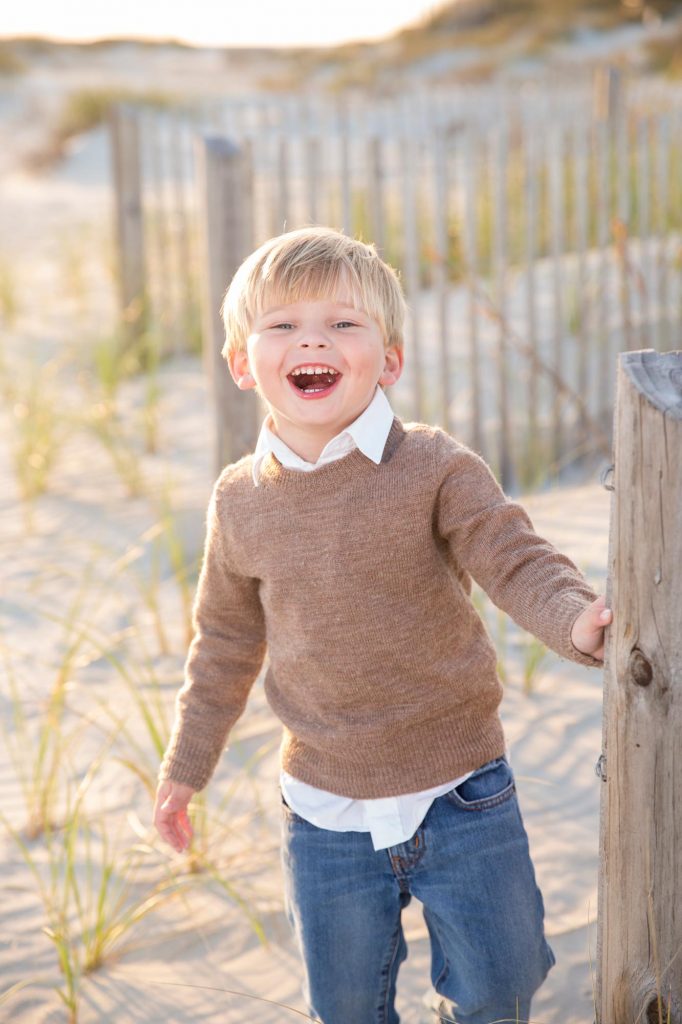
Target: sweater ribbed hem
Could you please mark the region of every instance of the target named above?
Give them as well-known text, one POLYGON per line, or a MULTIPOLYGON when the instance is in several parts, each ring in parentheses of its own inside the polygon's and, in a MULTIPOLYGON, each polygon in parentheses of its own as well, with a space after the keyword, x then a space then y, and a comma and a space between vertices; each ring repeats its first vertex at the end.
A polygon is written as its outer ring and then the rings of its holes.
POLYGON ((292 776, 309 785, 352 799, 372 799, 398 796, 431 788, 474 770, 490 760, 504 755, 506 747, 502 724, 496 712, 484 718, 467 715, 464 723, 460 717, 449 716, 430 723, 426 744, 412 745, 410 733, 406 732, 394 744, 392 757, 372 758, 372 750, 367 752, 369 763, 360 764, 349 749, 347 758, 334 757, 326 752, 301 744, 285 729, 281 750, 281 767, 292 776))

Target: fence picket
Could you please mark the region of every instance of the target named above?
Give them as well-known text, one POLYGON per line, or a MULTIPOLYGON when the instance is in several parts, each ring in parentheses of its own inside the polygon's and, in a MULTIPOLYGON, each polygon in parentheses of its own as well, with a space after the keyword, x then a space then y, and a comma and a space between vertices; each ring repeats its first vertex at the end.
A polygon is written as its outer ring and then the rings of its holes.
POLYGON ((347 234, 351 234, 353 221, 352 198, 350 154, 350 135, 348 111, 344 103, 340 103, 338 109, 339 136, 340 148, 339 170, 340 176, 341 210, 341 230, 347 234))
POLYGON ((320 165, 319 138, 315 134, 311 134, 306 137, 304 150, 307 206, 307 222, 314 224, 318 223, 319 213, 320 165))
POLYGON ((528 370, 527 401, 528 416, 527 421, 528 434, 527 447, 531 453, 537 452, 539 383, 538 372, 537 289, 536 272, 538 223, 539 177, 536 125, 525 122, 522 141, 524 168, 523 188, 524 192, 524 258, 526 325, 526 334, 533 356, 528 370))
MULTIPOLYGON (((589 312, 589 295, 587 265, 588 233, 588 184, 587 143, 585 126, 579 123, 575 128, 572 139, 573 154, 574 209, 575 231, 575 246, 577 257, 577 268, 573 300, 575 307, 577 347, 577 390, 588 402, 590 393, 589 384, 589 343, 588 334, 589 312)), ((581 418, 578 442, 582 451, 585 447, 589 437, 584 414, 581 418)))
POLYGON ((612 272, 612 262, 609 247, 609 235, 611 201, 610 178, 609 172, 611 160, 611 135, 609 122, 603 118, 594 125, 594 173, 596 246, 598 251, 597 282, 597 296, 595 316, 595 327, 599 353, 597 373, 598 384, 597 395, 597 412, 600 423, 605 426, 611 420, 609 396, 613 347, 609 322, 610 285, 612 272))
POLYGON ((112 110, 110 121, 112 164, 116 209, 115 214, 118 251, 118 270, 120 313, 125 347, 131 347, 145 331, 148 320, 148 288, 145 272, 145 236, 139 111, 123 106, 112 110))
POLYGON ((367 146, 367 180, 369 220, 371 228, 371 238, 380 254, 385 258, 386 242, 385 205, 384 188, 384 156, 382 139, 375 134, 369 138, 367 146))
POLYGON ((282 136, 279 140, 277 155, 277 177, 279 186, 278 195, 277 234, 284 232, 289 225, 290 194, 289 179, 289 145, 287 136, 282 136))
POLYGON ((417 219, 417 157, 415 139, 410 129, 411 113, 409 106, 406 101, 401 112, 404 136, 401 141, 403 154, 402 181, 403 190, 404 260, 404 277, 407 300, 411 312, 410 323, 412 390, 412 406, 414 418, 421 422, 424 416, 423 403, 420 325, 419 270, 419 259, 420 249, 417 219))
POLYGON ((175 270, 179 290, 180 306, 177 315, 180 338, 185 341, 176 346, 176 355, 188 346, 188 340, 192 333, 193 310, 195 302, 191 272, 193 261, 190 237, 190 214, 186 189, 187 173, 183 136, 184 121, 176 114, 171 114, 170 153, 170 161, 171 183, 173 191, 173 209, 176 226, 175 253, 175 270))
POLYGON ((652 275, 654 271, 653 262, 650 258, 651 253, 650 205, 649 119, 643 116, 636 127, 636 195, 638 230, 638 266, 636 270, 638 284, 639 328, 637 342, 638 348, 657 347, 657 333, 651 320, 651 305, 650 298, 653 282, 652 275))
MULTIPOLYGON (((559 378, 563 379, 565 374, 564 346, 565 330, 563 256, 565 249, 564 205, 565 195, 564 168, 564 140, 562 126, 555 125, 549 136, 548 163, 550 250, 552 269, 553 328, 552 339, 552 368, 559 378)), ((558 400, 553 403, 552 420, 552 459, 557 473, 564 457, 564 433, 562 424, 563 402, 558 400)))
POLYGON ((448 257, 450 209, 447 138, 441 135, 433 138, 429 147, 433 157, 433 183, 434 209, 433 214, 435 250, 433 254, 433 285, 437 298, 440 357, 439 377, 441 406, 440 411, 440 421, 446 431, 450 431, 450 413, 451 389, 449 291, 449 261, 448 257))
POLYGON ((494 131, 488 148, 489 162, 489 179, 492 197, 494 231, 493 236, 493 296, 498 322, 496 355, 497 365, 497 404, 499 420, 498 448, 499 456, 499 476, 503 487, 509 489, 513 483, 513 469, 511 445, 509 382, 508 326, 508 224, 507 178, 505 172, 507 167, 509 142, 506 125, 501 122, 494 131))
POLYGON ((149 112, 145 112, 143 116, 144 138, 149 170, 148 182, 153 201, 150 205, 149 232, 155 257, 155 271, 150 292, 154 317, 163 330, 155 336, 155 345, 159 345, 172 318, 170 294, 171 280, 169 257, 169 240, 167 228, 166 193, 164 186, 164 167, 160 128, 161 121, 149 112))
POLYGON ((616 199, 615 240, 619 258, 621 306, 625 347, 630 351, 637 347, 632 321, 632 287, 633 281, 630 239, 631 224, 630 222, 631 210, 629 189, 630 173, 630 151, 628 143, 628 116, 626 108, 622 106, 619 110, 615 126, 615 149, 616 199))
POLYGON ((250 197, 243 151, 225 138, 198 139, 198 181, 200 185, 200 208, 203 244, 203 274, 204 358, 214 401, 215 427, 215 456, 214 467, 216 476, 226 464, 240 458, 254 446, 257 433, 258 407, 251 394, 235 390, 221 354, 224 341, 224 332, 220 310, 226 284, 249 251, 250 239, 251 212, 248 208, 250 197))
POLYGON ((463 258, 467 292, 469 370, 471 399, 471 447, 481 454, 485 454, 486 446, 483 429, 479 311, 477 294, 479 267, 477 200, 477 185, 480 179, 478 166, 479 156, 477 141, 471 129, 467 129, 464 134, 461 158, 462 180, 460 188, 463 205, 461 213, 463 258))
POLYGON ((670 328, 668 302, 668 240, 666 232, 666 216, 669 206, 669 185, 667 156, 669 151, 670 136, 669 131, 669 119, 666 115, 654 123, 654 152, 655 166, 654 170, 656 186, 655 219, 654 229, 657 240, 656 262, 657 266, 657 289, 655 303, 656 307, 655 318, 659 327, 657 337, 659 350, 666 350, 669 344, 670 328))

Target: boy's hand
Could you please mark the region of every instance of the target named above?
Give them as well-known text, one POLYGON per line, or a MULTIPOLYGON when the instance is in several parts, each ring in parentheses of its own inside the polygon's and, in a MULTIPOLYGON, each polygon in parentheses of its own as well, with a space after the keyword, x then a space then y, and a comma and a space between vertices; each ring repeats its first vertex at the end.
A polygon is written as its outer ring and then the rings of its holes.
POLYGON ((193 835, 193 830, 187 812, 188 804, 195 791, 189 786, 168 780, 164 780, 158 785, 153 815, 153 822, 160 836, 178 852, 188 849, 193 835))
POLYGON ((582 612, 574 622, 571 632, 571 640, 575 648, 583 654, 590 655, 599 661, 604 659, 604 628, 612 622, 612 611, 605 607, 605 596, 600 596, 582 612))

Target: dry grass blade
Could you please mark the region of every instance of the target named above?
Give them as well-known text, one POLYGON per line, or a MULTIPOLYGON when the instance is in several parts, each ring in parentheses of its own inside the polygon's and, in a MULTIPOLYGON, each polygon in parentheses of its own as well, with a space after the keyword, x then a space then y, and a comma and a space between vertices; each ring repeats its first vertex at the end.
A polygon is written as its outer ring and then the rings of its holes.
POLYGON ((199 990, 217 992, 236 996, 245 999, 276 1006, 309 1021, 315 1021, 316 1018, 311 1017, 306 1013, 288 1005, 275 1000, 268 999, 264 997, 216 986, 210 986, 176 982, 156 981, 145 981, 145 985, 155 985, 199 990))
POLYGON ((24 988, 31 984, 31 980, 22 980, 16 983, 15 983, 0 993, 0 1006, 10 1001, 13 997, 16 994, 24 988))

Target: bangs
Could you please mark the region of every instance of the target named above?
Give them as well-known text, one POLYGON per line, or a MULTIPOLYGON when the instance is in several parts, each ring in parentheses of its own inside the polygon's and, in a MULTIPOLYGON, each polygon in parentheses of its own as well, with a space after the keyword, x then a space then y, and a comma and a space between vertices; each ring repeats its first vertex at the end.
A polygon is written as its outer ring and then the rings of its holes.
POLYGON ((363 311, 376 318, 377 311, 372 309, 371 297, 367 295, 356 275, 347 264, 338 262, 325 264, 320 262, 306 265, 278 266, 271 274, 267 265, 263 267, 257 287, 253 291, 249 312, 250 320, 260 316, 267 310, 301 302, 328 300, 363 311))

